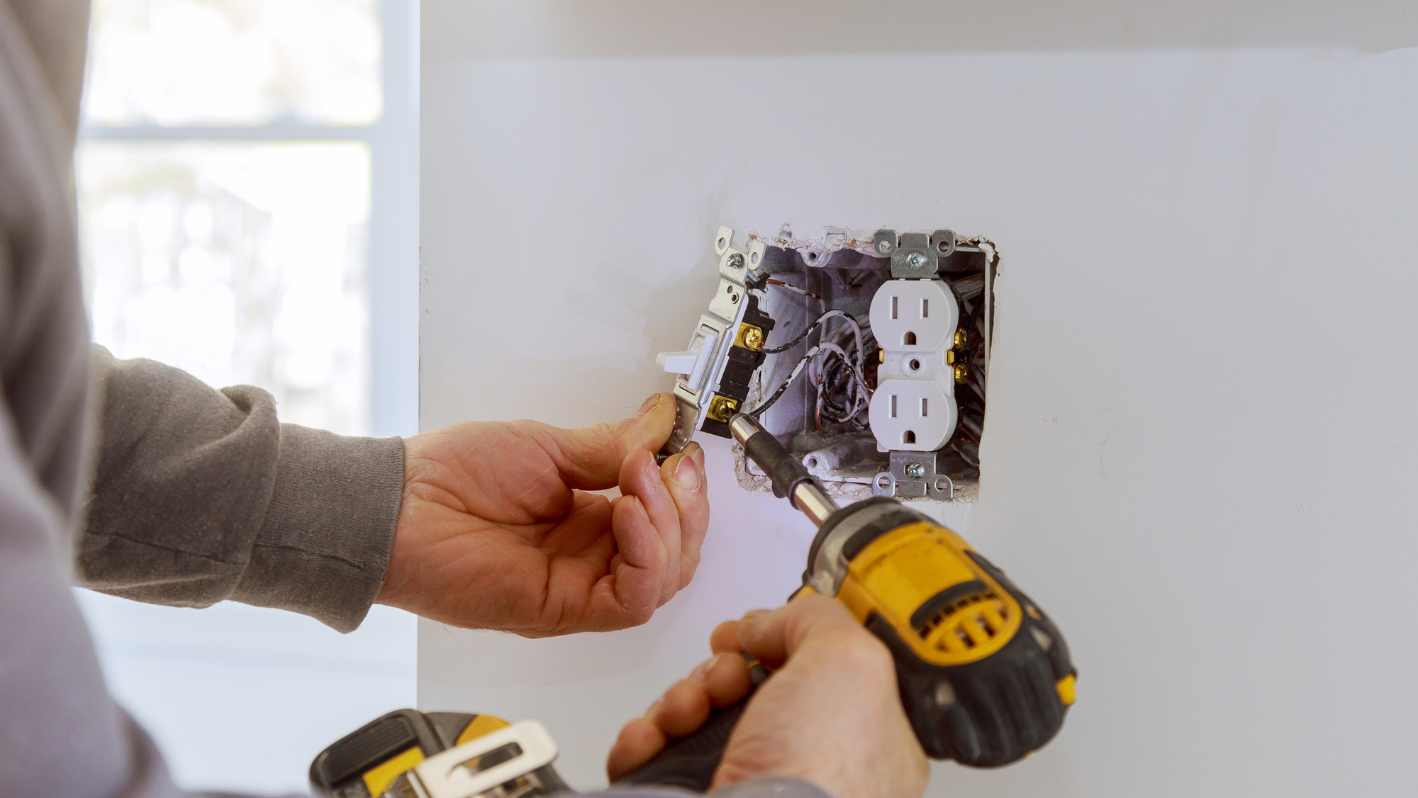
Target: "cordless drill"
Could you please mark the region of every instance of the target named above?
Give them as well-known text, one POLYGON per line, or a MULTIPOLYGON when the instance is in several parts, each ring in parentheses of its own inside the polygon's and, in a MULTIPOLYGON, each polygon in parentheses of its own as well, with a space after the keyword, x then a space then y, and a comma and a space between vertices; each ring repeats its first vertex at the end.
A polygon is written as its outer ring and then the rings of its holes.
MULTIPOLYGON (((748 415, 736 414, 728 424, 733 437, 771 480, 775 495, 786 498, 818 526, 800 588, 792 597, 813 593, 834 597, 889 648, 895 661, 902 704, 921 745, 929 756, 979 768, 1010 764, 1043 746, 1057 733, 1074 698, 1076 672, 1063 636, 1045 613, 998 569, 955 533, 888 497, 874 497, 840 509, 821 485, 781 443, 748 415)), ((707 789, 745 702, 716 712, 699 732, 675 742, 622 782, 707 789)))

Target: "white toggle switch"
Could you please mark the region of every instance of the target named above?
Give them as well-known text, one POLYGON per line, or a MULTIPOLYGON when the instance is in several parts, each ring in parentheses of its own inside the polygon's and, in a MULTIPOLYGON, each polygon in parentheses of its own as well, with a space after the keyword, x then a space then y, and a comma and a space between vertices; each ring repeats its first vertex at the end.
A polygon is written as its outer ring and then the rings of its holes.
POLYGON ((667 373, 687 375, 687 386, 691 391, 698 392, 719 336, 717 332, 707 327, 701 327, 696 333, 688 351, 658 353, 657 362, 667 373))
POLYGON ((694 370, 694 366, 698 358, 698 353, 686 351, 687 352, 668 352, 660 353, 657 357, 657 362, 666 372, 674 374, 690 374, 694 370))

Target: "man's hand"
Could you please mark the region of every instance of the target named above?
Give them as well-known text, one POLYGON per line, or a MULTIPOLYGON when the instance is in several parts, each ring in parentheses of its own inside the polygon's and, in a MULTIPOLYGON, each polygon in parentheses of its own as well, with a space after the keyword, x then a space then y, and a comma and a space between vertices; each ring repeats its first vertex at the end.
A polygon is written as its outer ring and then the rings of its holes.
POLYGON ((741 621, 722 624, 714 631, 710 645, 716 655, 674 686, 641 718, 626 724, 608 757, 607 769, 612 782, 646 763, 664 748, 667 739, 694 733, 709 717, 711 709, 735 704, 749 692, 749 670, 739 652, 745 650, 775 672, 755 692, 730 738, 714 780, 714 788, 766 776, 794 776, 813 782, 839 798, 906 798, 923 795, 929 774, 928 763, 900 704, 894 665, 887 648, 853 619, 836 600, 808 595, 772 612, 747 614, 741 621))
POLYGON ((653 456, 669 436, 676 414, 675 400, 667 393, 648 398, 635 418, 579 430, 565 430, 530 421, 455 424, 405 440, 405 486, 386 579, 377 600, 453 626, 512 631, 530 637, 640 625, 691 580, 709 518, 702 450, 695 443, 657 467, 653 456), (621 495, 613 500, 590 492, 619 486, 621 495))

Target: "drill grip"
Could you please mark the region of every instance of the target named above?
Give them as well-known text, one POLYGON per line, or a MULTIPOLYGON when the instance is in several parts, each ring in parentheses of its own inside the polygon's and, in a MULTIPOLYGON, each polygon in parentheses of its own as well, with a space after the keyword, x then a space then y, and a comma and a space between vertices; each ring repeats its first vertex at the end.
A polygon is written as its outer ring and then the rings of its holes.
POLYGON ((729 739, 752 694, 736 704, 714 711, 705 724, 689 736, 673 741, 648 763, 616 782, 617 785, 630 784, 683 789, 699 793, 708 791, 729 739))

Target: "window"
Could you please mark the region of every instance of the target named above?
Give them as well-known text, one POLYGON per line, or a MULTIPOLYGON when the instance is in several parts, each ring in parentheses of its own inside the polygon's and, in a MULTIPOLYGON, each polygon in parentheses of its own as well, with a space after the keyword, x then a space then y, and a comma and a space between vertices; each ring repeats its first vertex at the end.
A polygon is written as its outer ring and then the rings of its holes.
MULTIPOLYGON (((417 354, 417 3, 407 0, 95 0, 76 172, 86 293, 95 340, 121 358, 147 357, 185 369, 214 387, 252 383, 274 394, 282 420, 349 434, 411 434, 416 430, 417 354)), ((413 617, 377 606, 361 630, 344 637, 307 618, 230 603, 199 611, 148 606, 78 590, 95 638, 111 690, 155 737, 183 787, 304 792, 307 763, 322 747, 382 712, 414 702, 413 617)))
POLYGON ((381 116, 381 32, 375 0, 97 0, 94 4, 84 114, 87 124, 110 126, 260 126, 282 121, 316 125, 371 125, 381 116))
POLYGON ((121 142, 86 142, 79 155, 82 209, 81 221, 94 338, 120 358, 146 357, 182 368, 215 387, 252 383, 273 392, 283 420, 351 435, 369 434, 368 293, 364 282, 369 216, 370 153, 364 142, 233 142, 215 141, 121 142))

